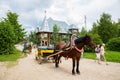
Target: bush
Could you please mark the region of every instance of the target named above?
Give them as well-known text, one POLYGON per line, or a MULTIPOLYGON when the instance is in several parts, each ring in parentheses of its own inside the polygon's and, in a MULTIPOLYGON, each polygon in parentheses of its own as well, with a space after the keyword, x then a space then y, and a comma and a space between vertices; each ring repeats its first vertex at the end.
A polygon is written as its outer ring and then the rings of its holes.
POLYGON ((27 56, 28 55, 22 55, 24 54, 20 51, 16 49, 15 49, 13 54, 0 55, 0 61, 15 61, 19 59, 19 58, 23 58, 27 56))
POLYGON ((10 26, 9 22, 5 21, 1 21, 0 24, 0 55, 3 54, 9 54, 13 53, 15 48, 14 45, 15 40, 14 37, 15 39, 13 29, 11 25, 10 26))
POLYGON ((120 51, 120 37, 116 38, 113 38, 108 41, 106 45, 107 49, 115 51, 120 51))
POLYGON ((103 43, 102 40, 98 34, 94 34, 90 36, 92 37, 94 43, 96 44, 100 44, 99 45, 103 43))
POLYGON ((8 11, 7 16, 7 18, 4 18, 0 19, 0 55, 3 54, 11 54, 15 52, 15 45, 14 47, 15 43, 21 42, 19 41, 23 40, 24 34, 25 36, 24 28, 23 30, 21 26, 18 22, 18 15, 15 13, 11 13, 13 12, 8 11))
POLYGON ((92 47, 86 46, 84 48, 85 53, 86 52, 94 52, 94 49, 90 48, 92 47))

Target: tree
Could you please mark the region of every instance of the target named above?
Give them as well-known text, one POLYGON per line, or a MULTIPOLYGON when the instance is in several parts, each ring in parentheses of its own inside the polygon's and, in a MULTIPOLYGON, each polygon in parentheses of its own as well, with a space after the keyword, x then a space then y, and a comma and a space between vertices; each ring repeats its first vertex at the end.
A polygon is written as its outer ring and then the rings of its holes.
POLYGON ((113 25, 112 22, 111 17, 112 16, 106 13, 103 13, 100 18, 101 19, 97 21, 98 29, 98 33, 100 36, 103 42, 106 43, 109 39, 114 37, 116 33, 115 30, 116 32, 115 28, 116 29, 113 25))
POLYGON ((37 36, 35 31, 31 31, 28 37, 29 41, 35 43, 33 44, 38 44, 38 41, 37 36))
POLYGON ((22 26, 23 25, 19 24, 18 19, 18 15, 19 14, 15 13, 8 11, 6 21, 7 19, 12 26, 13 27, 16 39, 15 43, 17 43, 23 40, 26 33, 22 27, 22 26))
POLYGON ((93 40, 93 41, 95 44, 99 44, 99 45, 103 43, 99 35, 97 34, 91 34, 91 36, 93 40))
POLYGON ((60 30, 58 26, 56 24, 53 26, 53 30, 51 43, 54 44, 55 44, 61 40, 59 34, 59 30, 60 30))
POLYGON ((115 51, 120 51, 120 37, 116 37, 118 38, 113 38, 108 41, 106 45, 107 47, 107 49, 115 51))
POLYGON ((68 43, 70 42, 70 33, 71 32, 67 31, 67 34, 64 39, 65 42, 68 43))
POLYGON ((11 13, 13 12, 8 11, 7 16, 7 18, 2 18, 0 22, 0 54, 11 54, 15 52, 15 45, 14 47, 15 43, 21 42, 19 41, 23 40, 23 38, 25 34, 24 30, 18 22, 18 15, 15 13, 11 13))
POLYGON ((79 36, 83 36, 87 34, 87 31, 83 26, 82 29, 80 33, 79 32, 79 36))
POLYGON ((98 34, 98 28, 96 23, 94 21, 93 26, 93 27, 89 32, 89 33, 96 34, 98 34))
POLYGON ((117 32, 117 37, 120 37, 120 19, 117 20, 119 21, 113 24, 117 27, 117 29, 116 34, 117 32))
POLYGON ((10 54, 14 53, 15 47, 14 48, 15 39, 15 35, 14 37, 15 33, 14 35, 14 30, 12 26, 9 22, 10 21, 4 20, 0 22, 0 55, 3 54, 10 54))

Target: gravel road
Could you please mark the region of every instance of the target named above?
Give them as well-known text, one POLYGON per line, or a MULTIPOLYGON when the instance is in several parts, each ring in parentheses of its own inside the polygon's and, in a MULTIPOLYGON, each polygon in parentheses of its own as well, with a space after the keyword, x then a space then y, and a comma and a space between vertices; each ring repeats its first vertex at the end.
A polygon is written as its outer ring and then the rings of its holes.
MULTIPOLYGON (((29 55, 25 58, 23 58, 18 60, 18 64, 13 67, 9 68, 6 67, 6 62, 0 62, 0 80, 120 80, 120 63, 115 63, 109 62, 109 65, 105 65, 105 64, 103 61, 101 64, 97 64, 94 60, 88 59, 81 59, 80 64, 80 70, 81 74, 79 75, 72 75, 71 73, 72 65, 72 61, 71 59, 65 60, 66 59, 62 58, 62 63, 60 63, 60 67, 59 68, 55 68, 54 63, 48 62, 50 63, 46 63, 38 64, 36 60, 35 59, 35 51, 33 48, 32 54, 29 55)), ((22 50, 22 46, 21 45, 17 45, 17 48, 21 50, 22 50)))

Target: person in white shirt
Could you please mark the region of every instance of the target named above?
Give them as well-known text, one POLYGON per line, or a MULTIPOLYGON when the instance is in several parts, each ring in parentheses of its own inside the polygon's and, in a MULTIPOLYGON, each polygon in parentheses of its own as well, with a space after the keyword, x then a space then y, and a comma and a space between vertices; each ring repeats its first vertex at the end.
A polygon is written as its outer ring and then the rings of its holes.
POLYGON ((105 44, 103 43, 100 49, 100 58, 104 61, 106 62, 106 65, 108 65, 108 62, 107 64, 106 60, 104 53, 105 55, 105 49, 104 51, 105 44))

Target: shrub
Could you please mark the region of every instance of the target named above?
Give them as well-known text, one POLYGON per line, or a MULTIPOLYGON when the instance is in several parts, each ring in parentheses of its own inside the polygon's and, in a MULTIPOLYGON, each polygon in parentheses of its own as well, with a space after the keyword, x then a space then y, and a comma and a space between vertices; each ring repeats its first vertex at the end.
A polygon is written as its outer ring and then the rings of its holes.
POLYGON ((3 54, 9 54, 13 53, 15 48, 14 45, 15 39, 13 29, 9 23, 10 22, 5 21, 1 21, 0 24, 0 55, 3 54))
POLYGON ((94 34, 90 36, 92 37, 94 43, 96 44, 100 44, 99 45, 103 43, 102 40, 98 34, 94 34))
POLYGON ((107 49, 115 51, 120 51, 120 37, 116 38, 113 38, 108 41, 106 45, 107 49))

